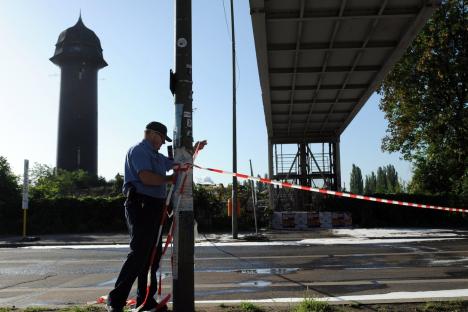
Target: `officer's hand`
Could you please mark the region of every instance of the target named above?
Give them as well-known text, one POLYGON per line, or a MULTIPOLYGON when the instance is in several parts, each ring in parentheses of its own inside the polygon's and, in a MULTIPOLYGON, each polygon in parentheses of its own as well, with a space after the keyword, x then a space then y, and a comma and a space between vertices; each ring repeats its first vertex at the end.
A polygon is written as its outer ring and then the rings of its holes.
POLYGON ((202 140, 204 141, 197 141, 194 146, 194 150, 199 150, 199 151, 203 149, 205 145, 206 147, 207 143, 207 140, 202 140))

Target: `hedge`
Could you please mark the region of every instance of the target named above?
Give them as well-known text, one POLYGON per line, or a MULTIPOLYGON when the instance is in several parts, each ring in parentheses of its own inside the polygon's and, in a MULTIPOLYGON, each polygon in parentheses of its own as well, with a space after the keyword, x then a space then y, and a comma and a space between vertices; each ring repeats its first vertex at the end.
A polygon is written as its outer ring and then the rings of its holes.
MULTIPOLYGON (((28 231, 31 235, 71 233, 127 232, 123 207, 124 197, 117 197, 63 197, 47 199, 32 198, 30 202, 28 231)), ((452 213, 444 211, 399 206, 346 198, 335 197, 317 194, 314 203, 316 209, 331 211, 351 211, 354 225, 364 227, 466 227, 468 223, 467 216, 460 213, 452 213)), ((231 218, 227 216, 226 202, 206 190, 198 189, 194 194, 194 206, 195 216, 198 222, 198 229, 203 232, 226 231, 231 230, 231 218)), ((451 196, 436 196, 401 194, 374 194, 373 196, 403 201, 454 207, 467 207, 467 197, 451 196)), ((21 234, 22 213, 19 201, 17 209, 2 210, 0 214, 0 234, 21 234)), ((253 230, 254 224, 252 212, 247 212, 243 208, 239 220, 239 230, 253 230)), ((269 222, 267 211, 257 213, 259 226, 266 226, 269 222)), ((241 207, 247 207, 247 199, 241 199, 241 207)))

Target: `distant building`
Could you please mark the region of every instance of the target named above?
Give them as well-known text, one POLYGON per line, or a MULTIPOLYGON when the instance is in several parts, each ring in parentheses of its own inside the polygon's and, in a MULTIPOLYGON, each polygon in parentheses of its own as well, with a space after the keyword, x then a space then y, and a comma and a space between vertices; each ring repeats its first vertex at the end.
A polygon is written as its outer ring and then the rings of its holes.
POLYGON ((98 70, 108 65, 103 58, 100 41, 94 32, 85 26, 80 16, 78 22, 73 26, 63 31, 59 36, 54 55, 50 60, 61 68, 61 77, 58 134, 57 159, 57 168, 73 171, 78 169, 82 169, 97 176, 98 114, 97 95, 98 89, 97 82, 98 70))

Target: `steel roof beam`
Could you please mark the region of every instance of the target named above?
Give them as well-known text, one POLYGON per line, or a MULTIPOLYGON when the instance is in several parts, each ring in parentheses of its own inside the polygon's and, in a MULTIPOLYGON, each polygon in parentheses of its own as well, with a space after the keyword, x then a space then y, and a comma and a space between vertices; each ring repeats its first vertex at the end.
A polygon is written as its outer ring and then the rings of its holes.
POLYGON ((345 10, 342 14, 336 15, 336 10, 321 10, 305 11, 303 17, 299 19, 299 15, 297 11, 283 11, 267 12, 266 15, 267 22, 296 22, 300 20, 303 21, 330 20, 341 20, 360 19, 358 20, 381 18, 388 18, 392 19, 399 18, 414 18, 420 10, 413 8, 394 8, 392 9, 386 9, 380 17, 376 11, 377 10, 366 9, 345 10))
MULTIPOLYGON (((292 116, 301 116, 306 114, 310 111, 306 110, 308 111, 300 112, 294 112, 293 111, 292 116)), ((334 113, 339 114, 346 114, 350 113, 350 110, 335 110, 334 113)), ((316 111, 313 113, 318 115, 321 114, 326 114, 330 111, 328 110, 324 110, 322 111, 316 111)), ((272 113, 273 116, 277 116, 286 115, 286 113, 272 112, 272 113)))
MULTIPOLYGON (((286 121, 277 121, 273 123, 276 125, 285 125, 290 123, 290 120, 286 121)), ((296 125, 302 124, 300 125, 307 123, 304 121, 297 121, 293 123, 296 125)), ((337 121, 332 121, 332 123, 340 123, 343 121, 335 120, 337 121)), ((317 130, 315 131, 320 132, 320 130, 317 130)), ((313 123, 318 123, 314 121, 313 123)), ((319 122, 322 123, 322 121, 319 122)), ((285 130, 287 130, 286 128, 285 130)), ((308 130, 307 132, 309 132, 308 130)))
MULTIPOLYGON (((418 33, 435 10, 441 5, 442 1, 440 0, 421 0, 421 5, 419 9, 419 12, 414 20, 407 27, 406 31, 400 39, 395 47, 388 56, 385 62, 383 63, 382 68, 374 77, 372 82, 364 93, 351 113, 345 121, 340 129, 339 128, 338 134, 342 133, 374 92, 376 88, 384 78, 391 68, 406 51, 411 42, 418 33)), ((370 40, 368 44, 370 44, 370 40)))
MULTIPOLYGON (((348 72, 341 89, 337 93, 336 101, 338 101, 341 95, 342 91, 348 87, 348 82, 351 76, 354 69, 357 65, 363 53, 363 49, 365 49, 378 24, 380 20, 380 17, 383 13, 388 2, 388 0, 384 0, 381 5, 378 15, 373 21, 367 33, 364 41, 362 46, 362 50, 359 50, 356 55, 352 65, 353 69, 349 72, 348 72)), ((328 114, 320 129, 320 133, 322 131, 329 120, 330 116, 333 112, 336 102, 331 105, 328 114)))
MULTIPOLYGON (((320 104, 324 104, 335 103, 337 99, 318 99, 313 103, 320 104)), ((339 99, 338 103, 357 103, 359 100, 359 98, 347 98, 343 99, 339 99)), ((289 105, 289 101, 286 101, 276 100, 271 102, 272 105, 289 105)), ((306 104, 310 105, 313 104, 311 100, 297 100, 293 102, 295 103, 293 104, 306 104)))
POLYGON ((254 33, 255 41, 255 46, 259 78, 261 87, 264 112, 265 120, 267 128, 268 137, 273 137, 274 135, 271 113, 271 106, 270 81, 268 71, 268 66, 269 62, 267 38, 266 35, 267 29, 264 6, 265 6, 264 0, 250 0, 250 6, 258 8, 251 11, 252 26, 254 33))
MULTIPOLYGON (((316 89, 318 85, 299 85, 301 86, 296 86, 293 90, 291 86, 271 86, 271 91, 290 91, 294 90, 305 91, 303 90, 308 91, 316 89)), ((319 86, 320 91, 321 90, 339 90, 343 88, 343 84, 339 84, 337 85, 323 85, 319 86)), ((366 84, 347 84, 344 89, 365 89, 369 86, 366 84)))
MULTIPOLYGON (((333 47, 330 47, 329 42, 301 43, 301 52, 314 51, 326 51, 362 49, 363 43, 362 41, 338 41, 333 44, 333 47)), ((374 41, 369 41, 366 46, 366 49, 381 48, 394 48, 399 42, 388 40, 378 40, 374 41)), ((268 44, 268 52, 290 52, 295 51, 295 44, 287 43, 283 43, 279 44, 268 44)))
MULTIPOLYGON (((320 88, 326 90, 325 85, 323 86, 318 86, 313 96, 313 100, 312 105, 310 105, 309 113, 308 113, 304 130, 304 136, 307 131, 310 123, 310 119, 315 106, 316 101, 318 94, 320 88)), ((333 48, 338 30, 340 26, 341 20, 336 20, 334 26, 332 34, 330 38, 329 49, 333 48)), ((326 70, 328 65, 328 61, 331 53, 331 51, 327 51, 325 55, 324 61, 322 65, 322 71, 320 75, 320 82, 325 75, 326 70)), ((338 16, 343 16, 343 15, 347 0, 341 0, 340 10, 338 16)))
MULTIPOLYGON (((298 63, 300 47, 301 43, 302 31, 302 27, 303 25, 302 21, 299 21, 297 28, 296 42, 295 49, 294 61, 293 70, 293 75, 291 85, 289 115, 291 115, 293 107, 294 97, 296 85, 296 73, 298 63)), ((302 18, 304 13, 305 5, 305 1, 301 0, 300 4, 300 8, 299 17, 302 18)), ((288 133, 290 129, 290 124, 289 122, 288 129, 288 133)))
POLYGON ((301 137, 294 137, 283 135, 285 136, 278 135, 275 137, 270 139, 272 144, 287 144, 310 143, 316 143, 331 142, 335 142, 338 140, 336 136, 335 135, 331 133, 328 135, 320 135, 320 138, 318 135, 311 134, 305 137, 304 137, 301 132, 301 137))
MULTIPOLYGON (((294 72, 294 68, 269 68, 270 74, 282 74, 303 73, 321 73, 323 69, 323 66, 318 66, 316 67, 298 67, 294 72)), ((332 72, 340 73, 347 72, 351 71, 352 66, 327 66, 325 72, 329 73, 332 72)), ((360 72, 375 72, 380 70, 382 66, 356 66, 353 71, 360 72)))

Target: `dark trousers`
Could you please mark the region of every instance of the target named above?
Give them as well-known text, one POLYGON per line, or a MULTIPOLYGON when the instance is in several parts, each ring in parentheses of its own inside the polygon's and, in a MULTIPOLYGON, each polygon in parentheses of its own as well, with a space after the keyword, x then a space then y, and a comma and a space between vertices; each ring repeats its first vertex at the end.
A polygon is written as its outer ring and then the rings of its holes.
MULTIPOLYGON (((156 243, 158 232, 164 206, 164 200, 136 194, 133 199, 128 199, 125 203, 125 214, 130 237, 130 251, 117 279, 114 289, 109 293, 108 300, 108 304, 115 308, 124 307, 129 294, 136 278, 138 278, 137 301, 138 306, 144 301, 147 290, 147 279, 150 262, 150 258, 153 248, 156 243)), ((153 298, 157 290, 157 282, 156 273, 161 253, 161 239, 157 247, 157 251, 155 256, 150 274, 150 287, 148 299, 153 298)))

